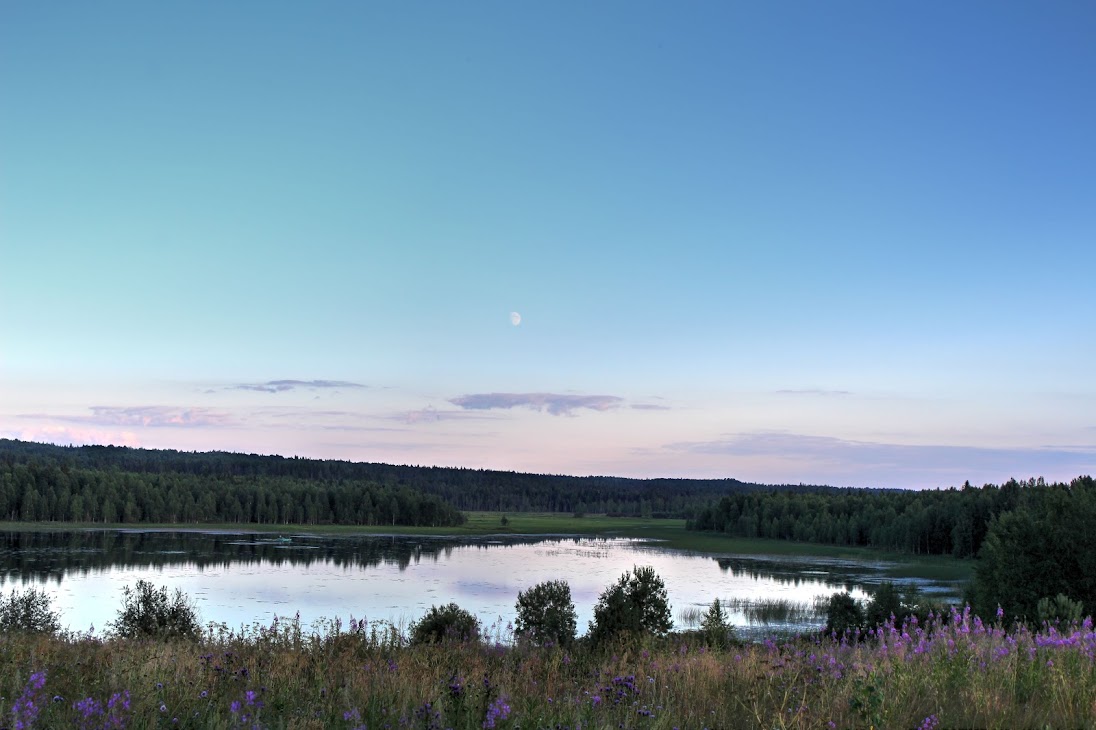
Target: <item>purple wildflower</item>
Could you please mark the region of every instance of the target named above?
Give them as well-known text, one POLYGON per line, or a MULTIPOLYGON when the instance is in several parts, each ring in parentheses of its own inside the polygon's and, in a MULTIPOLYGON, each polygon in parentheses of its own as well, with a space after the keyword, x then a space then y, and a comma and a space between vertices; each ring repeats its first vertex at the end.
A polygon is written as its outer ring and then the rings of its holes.
POLYGON ((485 730, 489 730, 496 727, 496 722, 502 720, 506 720, 511 712, 511 708, 504 698, 498 698, 489 705, 485 719, 482 726, 485 730))
POLYGON ((41 705, 38 695, 45 683, 46 671, 42 671, 32 674, 22 693, 12 707, 12 713, 16 730, 24 730, 33 726, 41 710, 41 705))
POLYGON ((925 718, 919 726, 917 730, 935 730, 939 725, 939 720, 935 714, 933 714, 925 718))

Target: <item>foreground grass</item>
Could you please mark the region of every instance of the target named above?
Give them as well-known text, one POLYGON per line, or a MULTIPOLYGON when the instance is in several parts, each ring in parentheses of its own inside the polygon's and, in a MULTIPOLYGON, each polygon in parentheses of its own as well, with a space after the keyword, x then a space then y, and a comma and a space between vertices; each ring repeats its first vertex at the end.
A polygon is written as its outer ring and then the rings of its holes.
MULTIPOLYGON (((166 643, 149 640, 105 640, 92 636, 0 635, 0 709, 12 727, 365 728, 681 728, 984 727, 1096 727, 1096 640, 1091 623, 1037 634, 989 625, 955 612, 944 623, 883 629, 869 637, 803 639, 778 646, 772 642, 714 651, 680 637, 649 645, 598 652, 581 647, 541 649, 490 642, 408 647, 391 627, 330 624, 321 630, 304 631, 294 622, 280 622, 239 633, 213 626, 201 641, 166 643)), ((507 640, 506 630, 496 627, 495 639, 507 640)))

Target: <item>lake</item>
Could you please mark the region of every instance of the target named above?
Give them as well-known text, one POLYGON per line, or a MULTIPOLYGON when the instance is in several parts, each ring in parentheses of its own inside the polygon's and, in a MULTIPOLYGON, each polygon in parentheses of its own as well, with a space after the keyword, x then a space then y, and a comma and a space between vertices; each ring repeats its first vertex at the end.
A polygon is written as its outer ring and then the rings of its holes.
POLYGON ((287 533, 279 538, 268 534, 133 530, 105 530, 0 532, 0 593, 32 587, 48 592, 64 626, 74 630, 101 629, 116 616, 124 587, 142 579, 190 594, 203 619, 237 628, 299 614, 304 626, 323 618, 382 620, 405 626, 432 606, 453 602, 476 614, 485 625, 512 622, 517 593, 547 579, 566 579, 579 616, 579 634, 585 632, 599 594, 634 565, 651 565, 665 582, 677 626, 718 598, 731 601, 731 620, 747 634, 772 629, 803 629, 820 624, 820 617, 809 610, 815 599, 845 589, 862 598, 866 590, 903 568, 904 581, 948 600, 957 598, 958 586, 918 575, 905 565, 826 558, 696 553, 662 548, 657 542, 618 538, 497 536, 479 539, 417 536, 338 536, 287 533), (775 600, 808 609, 790 620, 759 626, 750 607, 775 600))

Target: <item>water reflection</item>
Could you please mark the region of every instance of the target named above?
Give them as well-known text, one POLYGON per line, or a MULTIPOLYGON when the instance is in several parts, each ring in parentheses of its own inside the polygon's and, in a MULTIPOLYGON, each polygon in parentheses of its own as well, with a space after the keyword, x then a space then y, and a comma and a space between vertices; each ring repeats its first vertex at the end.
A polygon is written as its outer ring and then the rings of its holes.
MULTIPOLYGON (((237 627, 299 612, 305 625, 322 617, 383 619, 405 625, 433 605, 454 602, 477 614, 484 623, 512 621, 517 593, 545 580, 568 580, 578 615, 580 633, 585 631, 600 593, 634 565, 651 565, 664 580, 674 608, 705 607, 714 599, 771 600, 810 603, 839 589, 863 596, 863 587, 880 581, 884 564, 809 558, 791 559, 758 556, 702 555, 664 549, 655 543, 616 538, 495 536, 487 539, 411 536, 334 536, 123 530, 91 530, 68 532, 0 532, 0 594, 31 584, 48 592, 65 625, 82 630, 93 624, 101 628, 115 616, 123 587, 142 579, 182 590, 194 598, 205 619, 237 627)), ((748 623, 746 614, 740 614, 738 623, 748 623)))
MULTIPOLYGON (((436 562, 450 557, 456 547, 469 547, 483 550, 542 542, 539 538, 510 537, 485 539, 421 536, 385 536, 351 537, 300 535, 271 537, 266 535, 210 532, 186 532, 90 530, 75 532, 0 532, 0 585, 9 580, 31 581, 60 580, 67 574, 87 574, 89 570, 122 569, 143 569, 182 566, 199 570, 212 567, 227 568, 234 564, 306 567, 319 563, 342 567, 366 568, 384 565, 396 566, 401 571, 425 559, 436 562)), ((542 551, 546 557, 560 552, 542 551)), ((585 551, 594 556, 598 551, 585 551)))

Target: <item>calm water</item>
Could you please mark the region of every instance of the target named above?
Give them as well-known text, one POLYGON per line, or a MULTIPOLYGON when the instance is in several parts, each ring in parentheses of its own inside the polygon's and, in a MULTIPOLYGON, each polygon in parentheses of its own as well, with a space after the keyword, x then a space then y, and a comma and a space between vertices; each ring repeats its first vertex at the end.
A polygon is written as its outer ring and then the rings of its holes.
MULTIPOLYGON (((223 622, 234 628, 298 613, 305 625, 322 618, 385 620, 405 624, 422 615, 431 605, 454 602, 478 615, 484 624, 511 621, 518 592, 548 579, 568 580, 579 617, 579 633, 585 632, 599 593, 634 565, 652 565, 665 582, 676 620, 682 608, 707 606, 714 598, 781 599, 807 603, 820 596, 847 589, 862 597, 864 587, 880 582, 894 565, 825 559, 699 554, 660 548, 657 543, 623 539, 497 537, 481 539, 391 536, 343 537, 288 534, 280 539, 268 535, 191 532, 93 531, 0 533, 0 594, 31 586, 47 591, 68 628, 100 630, 115 617, 124 587, 140 579, 182 590, 195 599, 205 621, 223 622)), ((925 590, 948 594, 955 586, 911 578, 925 590)), ((744 614, 731 614, 735 624, 746 624, 744 614)))

